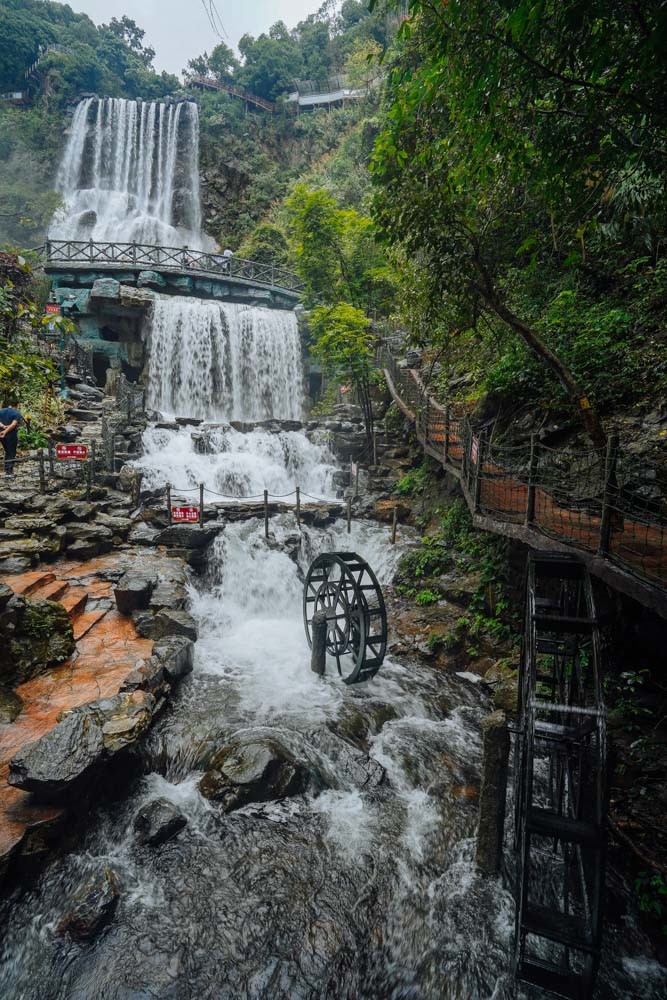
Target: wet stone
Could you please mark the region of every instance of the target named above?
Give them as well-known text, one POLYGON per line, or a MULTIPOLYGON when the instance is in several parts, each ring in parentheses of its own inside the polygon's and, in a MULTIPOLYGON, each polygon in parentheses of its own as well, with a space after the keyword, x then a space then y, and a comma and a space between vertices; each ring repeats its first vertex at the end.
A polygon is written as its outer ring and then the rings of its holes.
POLYGON ((162 664, 169 679, 175 681, 192 672, 194 663, 194 642, 185 636, 174 635, 162 638, 153 646, 153 658, 158 660, 162 664))
POLYGON ((137 841, 142 845, 157 846, 175 837, 187 824, 187 818, 179 811, 175 805, 164 798, 159 798, 150 802, 141 808, 134 819, 134 829, 137 841))
POLYGON ((136 610, 145 609, 148 605, 152 593, 155 587, 156 581, 154 577, 140 574, 130 570, 124 574, 114 589, 114 594, 118 611, 125 616, 136 610))
POLYGON ((105 868, 91 878, 78 889, 71 901, 70 908, 57 925, 58 934, 67 934, 76 940, 86 941, 95 937, 105 925, 109 923, 113 917, 120 898, 120 889, 117 876, 112 869, 105 868))
POLYGON ((61 798, 66 791, 89 776, 104 754, 104 744, 102 730, 94 718, 89 715, 72 712, 43 737, 19 752, 10 763, 9 784, 34 793, 41 800, 52 800, 61 798))
POLYGON ((252 731, 235 735, 233 740, 212 758, 210 768, 200 781, 199 790, 204 797, 220 803, 224 812, 230 812, 252 802, 265 802, 301 794, 310 789, 318 790, 326 785, 322 777, 308 764, 296 759, 292 753, 276 739, 265 736, 254 736, 252 731))

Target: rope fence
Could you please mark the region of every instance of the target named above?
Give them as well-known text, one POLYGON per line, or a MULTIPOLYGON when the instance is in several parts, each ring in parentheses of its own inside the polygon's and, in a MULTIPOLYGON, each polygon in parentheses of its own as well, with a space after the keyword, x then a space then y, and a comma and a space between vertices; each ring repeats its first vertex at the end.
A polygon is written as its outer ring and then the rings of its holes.
POLYGON ((383 368, 392 395, 405 416, 415 425, 416 433, 425 451, 458 477, 471 513, 497 522, 523 526, 562 543, 599 556, 650 584, 667 588, 667 473, 657 465, 619 449, 618 437, 610 437, 606 452, 590 449, 550 449, 533 435, 528 445, 508 446, 495 441, 484 431, 475 431, 462 406, 438 404, 429 394, 417 371, 401 364, 386 342, 378 356, 378 365, 383 368))

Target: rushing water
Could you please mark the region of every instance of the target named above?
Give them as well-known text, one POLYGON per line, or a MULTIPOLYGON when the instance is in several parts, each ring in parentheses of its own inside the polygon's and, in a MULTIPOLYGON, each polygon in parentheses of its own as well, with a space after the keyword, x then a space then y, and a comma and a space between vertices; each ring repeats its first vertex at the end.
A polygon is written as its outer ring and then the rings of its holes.
POLYGON ((148 400, 152 407, 168 413, 218 420, 229 419, 256 421, 268 418, 298 419, 302 416, 303 379, 300 341, 295 314, 291 311, 162 295, 156 298, 148 324, 147 339, 149 354, 148 379, 148 400))
POLYGON ((130 242, 156 245, 202 247, 198 159, 199 138, 197 105, 193 102, 170 104, 134 101, 116 98, 85 98, 76 108, 57 182, 65 203, 51 227, 50 236, 61 239, 130 242))

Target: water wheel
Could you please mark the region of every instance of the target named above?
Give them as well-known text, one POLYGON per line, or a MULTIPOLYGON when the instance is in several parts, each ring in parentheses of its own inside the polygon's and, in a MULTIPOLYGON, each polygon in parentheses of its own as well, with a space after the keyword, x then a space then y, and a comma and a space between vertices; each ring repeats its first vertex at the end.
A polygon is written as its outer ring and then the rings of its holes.
POLYGON ((347 685, 368 680, 376 674, 382 664, 386 652, 387 632, 386 610, 380 585, 368 564, 357 553, 339 552, 321 555, 314 560, 309 569, 304 586, 303 608, 304 622, 308 644, 312 647, 312 619, 315 612, 322 611, 326 614, 327 626, 326 650, 335 659, 339 673, 347 685))

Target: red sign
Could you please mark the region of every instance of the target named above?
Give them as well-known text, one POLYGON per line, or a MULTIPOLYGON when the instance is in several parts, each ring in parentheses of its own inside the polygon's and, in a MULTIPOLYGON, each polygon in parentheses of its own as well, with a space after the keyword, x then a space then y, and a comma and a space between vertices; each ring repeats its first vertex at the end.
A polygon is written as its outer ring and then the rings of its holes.
POLYGON ((62 444, 60 443, 56 445, 56 458, 59 460, 86 460, 88 457, 88 450, 87 446, 78 444, 62 444))
POLYGON ((181 523, 186 522, 199 522, 199 508, 196 506, 172 506, 171 511, 171 515, 172 521, 181 523))
POLYGON ((59 315, 61 310, 59 303, 55 303, 47 302, 45 306, 45 313, 48 315, 59 315))
POLYGON ((478 455, 478 439, 475 437, 473 437, 471 447, 471 458, 473 463, 477 463, 478 455))

